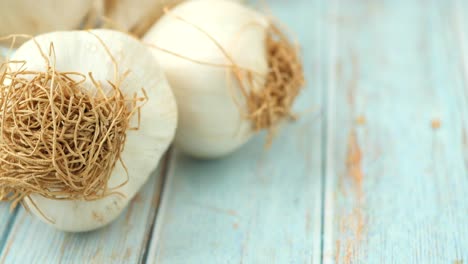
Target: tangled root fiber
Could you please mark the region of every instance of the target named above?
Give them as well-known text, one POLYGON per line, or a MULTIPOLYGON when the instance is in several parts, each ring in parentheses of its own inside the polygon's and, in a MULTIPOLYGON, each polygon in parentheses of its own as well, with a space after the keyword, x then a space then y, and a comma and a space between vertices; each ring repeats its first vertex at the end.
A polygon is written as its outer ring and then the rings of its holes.
POLYGON ((0 74, 0 200, 12 201, 12 208, 31 195, 36 194, 50 199, 63 200, 96 200, 113 193, 115 189, 123 185, 126 181, 118 186, 108 189, 108 182, 112 172, 118 161, 122 162, 121 157, 125 142, 130 119, 141 108, 136 103, 145 99, 135 97, 126 99, 119 88, 119 83, 108 82, 111 91, 105 92, 100 82, 95 81, 91 73, 87 75, 74 72, 58 72, 49 64, 44 72, 20 70, 12 72, 4 68, 0 74), (94 85, 91 90, 83 86, 88 76, 94 85))

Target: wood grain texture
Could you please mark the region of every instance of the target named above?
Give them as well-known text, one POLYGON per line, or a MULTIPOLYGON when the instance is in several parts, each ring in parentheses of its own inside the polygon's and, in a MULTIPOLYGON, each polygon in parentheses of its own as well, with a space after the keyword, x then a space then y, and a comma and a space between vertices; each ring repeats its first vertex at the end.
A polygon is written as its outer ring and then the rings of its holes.
POLYGON ((323 263, 460 263, 468 261, 468 204, 466 197, 468 186, 466 133, 467 117, 467 98, 466 65, 460 56, 467 47, 460 39, 460 32, 465 32, 468 25, 464 17, 468 9, 455 7, 453 1, 355 1, 335 0, 329 2, 331 48, 332 52, 327 101, 327 152, 323 263))
POLYGON ((246 145, 230 156, 220 160, 208 161, 197 161, 176 153, 168 174, 168 178, 148 257, 148 263, 316 263, 320 262, 321 188, 321 120, 319 114, 321 99, 321 82, 318 71, 321 54, 320 40, 322 15, 320 1, 297 0, 292 2, 280 1, 268 1, 272 11, 298 38, 303 48, 308 86, 297 103, 297 110, 305 112, 300 120, 285 127, 275 140, 271 149, 264 149, 265 137, 257 136, 246 145))
MULTIPOLYGON (((158 170, 152 175, 142 191, 138 193, 120 217, 110 225, 96 231, 85 233, 65 233, 54 229, 41 222, 21 208, 11 229, 8 233, 0 254, 0 263, 78 263, 137 263, 141 261, 150 238, 152 226, 158 206, 163 179, 164 169, 167 160, 163 160, 158 170)), ((0 210, 0 220, 8 216, 0 210)))

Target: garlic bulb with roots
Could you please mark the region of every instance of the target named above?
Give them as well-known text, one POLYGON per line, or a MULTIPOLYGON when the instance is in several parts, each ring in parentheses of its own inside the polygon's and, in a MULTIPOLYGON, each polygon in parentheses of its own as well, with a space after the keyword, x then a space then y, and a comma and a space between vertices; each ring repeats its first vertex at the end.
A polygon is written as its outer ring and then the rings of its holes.
POLYGON ((153 53, 161 63, 178 102, 179 121, 174 144, 186 153, 199 158, 215 158, 228 154, 240 147, 257 131, 265 129, 271 132, 285 119, 291 117, 291 107, 304 82, 302 67, 297 49, 267 17, 238 3, 224 0, 196 0, 183 3, 171 10, 156 23, 143 38, 144 42, 153 49, 153 53))
POLYGON ((2 0, 0 3, 0 38, 12 34, 22 34, 35 35, 58 30, 66 30, 77 29, 91 10, 93 9, 94 0, 69 0, 65 1, 61 0, 2 0))
POLYGON ((15 203, 21 202, 43 221, 60 230, 75 232, 92 230, 108 224, 118 216, 156 168, 161 157, 173 139, 177 121, 177 109, 175 100, 161 68, 153 57, 150 50, 137 40, 125 34, 109 30, 91 30, 47 33, 30 40, 18 49, 11 59, 8 72, 3 75, 0 116, 3 121, 0 137, 0 157, 3 162, 0 168, 0 198, 15 203))

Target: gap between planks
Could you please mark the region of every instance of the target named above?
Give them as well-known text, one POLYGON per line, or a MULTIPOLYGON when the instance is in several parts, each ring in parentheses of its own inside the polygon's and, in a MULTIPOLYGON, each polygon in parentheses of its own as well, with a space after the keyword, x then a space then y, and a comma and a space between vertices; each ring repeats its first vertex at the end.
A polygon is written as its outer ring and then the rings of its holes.
POLYGON ((151 220, 150 223, 147 227, 145 237, 143 250, 140 255, 140 263, 155 263, 153 262, 148 262, 147 260, 150 249, 151 244, 156 242, 155 235, 157 239, 158 232, 154 232, 158 217, 160 211, 161 211, 164 194, 167 190, 166 186, 168 181, 168 173, 172 163, 174 159, 174 148, 175 147, 171 146, 165 155, 162 166, 160 180, 158 183, 158 190, 154 191, 156 192, 153 198, 153 202, 155 210, 151 216, 151 220))

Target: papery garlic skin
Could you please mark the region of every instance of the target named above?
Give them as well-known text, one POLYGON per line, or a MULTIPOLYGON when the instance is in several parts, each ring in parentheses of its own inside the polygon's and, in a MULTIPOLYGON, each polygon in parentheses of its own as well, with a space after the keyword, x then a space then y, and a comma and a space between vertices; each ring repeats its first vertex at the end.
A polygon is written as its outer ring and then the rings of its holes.
MULTIPOLYGON (((128 169, 129 182, 116 190, 125 196, 112 195, 96 201, 61 201, 48 199, 37 195, 30 197, 43 214, 37 211, 29 199, 25 199, 29 208, 40 218, 45 222, 60 230, 75 232, 87 231, 101 227, 109 223, 118 216, 156 168, 162 155, 166 151, 174 136, 177 120, 177 109, 174 97, 162 70, 147 48, 137 40, 129 36, 119 32, 108 30, 92 30, 106 45, 117 62, 120 76, 130 69, 130 73, 122 82, 120 88, 123 93, 131 98, 135 92, 140 94, 143 87, 148 95, 148 100, 141 110, 141 123, 138 131, 128 130, 124 149, 121 153, 121 157, 128 169), (53 221, 45 219, 42 214, 53 221)), ((104 84, 108 80, 115 81, 113 64, 103 46, 94 35, 85 31, 71 31, 67 32, 56 32, 37 36, 36 40, 44 51, 48 51, 50 43, 53 43, 56 56, 55 67, 57 71, 79 72, 85 74, 92 72, 94 78, 104 84)), ((34 43, 30 40, 21 46, 13 56, 12 60, 26 61, 27 70, 45 71, 45 63, 34 43)), ((124 168, 118 161, 108 184, 109 189, 125 181, 127 177, 124 168)), ((83 86, 95 89, 89 78, 83 86)), ((133 115, 131 124, 136 125, 137 115, 133 115)))
MULTIPOLYGON (((175 143, 183 152, 199 158, 216 158, 230 153, 238 148, 248 140, 252 135, 251 123, 245 117, 247 110, 245 104, 245 99, 241 94, 239 84, 233 77, 231 70, 227 68, 204 65, 170 54, 165 51, 153 48, 154 55, 161 63, 178 102, 179 116, 178 129, 176 133, 175 143)), ((249 69, 258 73, 256 82, 258 90, 263 87, 268 68, 265 40, 269 22, 264 16, 235 2, 219 0, 200 0, 186 2, 176 7, 158 21, 143 38, 144 42, 149 43, 172 52, 195 60, 217 64, 232 64, 223 53, 208 36, 193 26, 199 27, 217 41, 230 55, 238 66, 249 69), (186 22, 182 21, 177 17, 183 18, 186 22)))
MULTIPOLYGON (((69 0, 65 1, 61 0, 2 0, 0 3, 0 36, 6 36, 12 34, 20 34, 35 35, 58 30, 69 30, 79 28, 84 19, 93 6, 93 0, 69 0)), ((23 41, 23 39, 18 39, 18 41, 23 41)))

